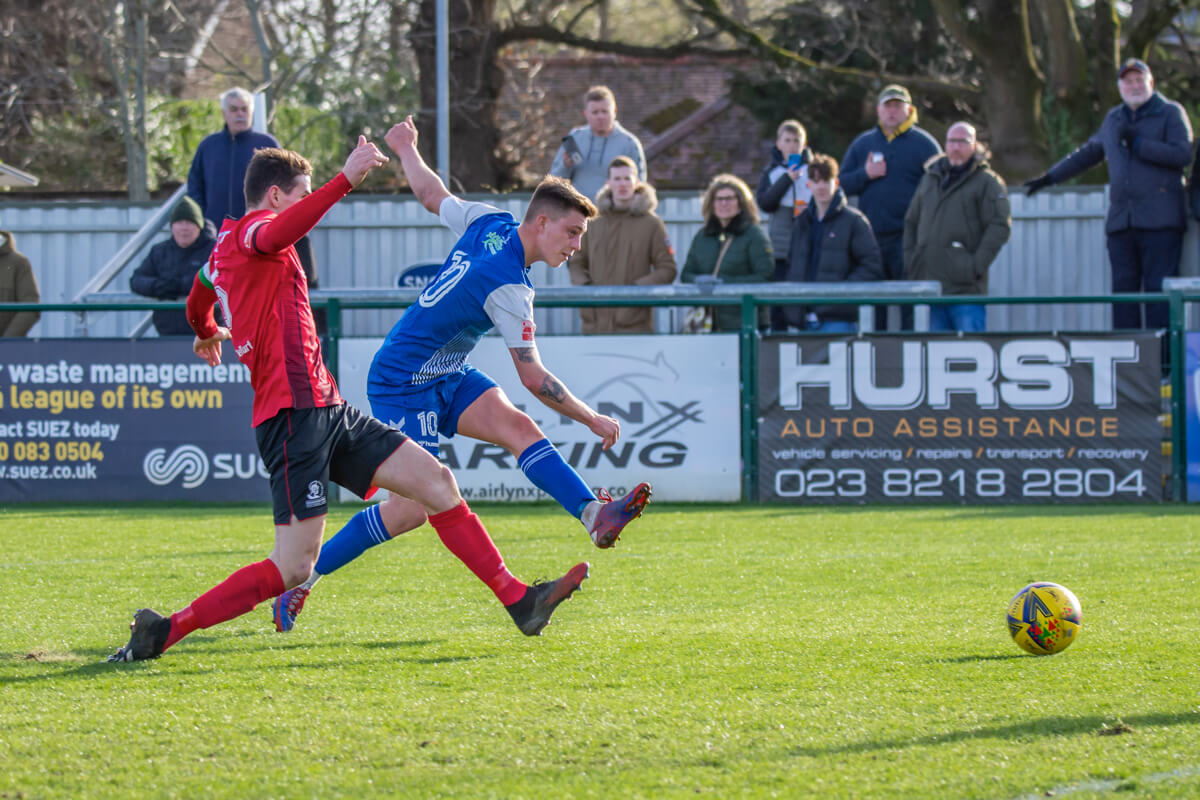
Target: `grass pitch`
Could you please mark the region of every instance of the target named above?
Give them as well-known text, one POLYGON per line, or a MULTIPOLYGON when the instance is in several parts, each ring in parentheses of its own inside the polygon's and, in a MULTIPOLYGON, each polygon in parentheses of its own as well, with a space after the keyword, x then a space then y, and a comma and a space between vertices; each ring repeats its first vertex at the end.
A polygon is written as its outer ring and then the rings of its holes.
MULTIPOLYGON (((613 551, 595 551, 578 525, 556 508, 478 505, 513 572, 526 579, 557 576, 578 559, 592 562, 592 576, 538 639, 522 637, 490 594, 444 549, 428 526, 369 554, 319 584, 292 634, 275 634, 266 604, 239 620, 191 635, 159 660, 119 666, 101 663, 125 639, 132 610, 147 604, 167 614, 269 549, 270 517, 266 507, 0 508, 0 797, 723 797, 1130 797, 1200 797, 1199 550, 1196 509, 1169 507, 830 509, 653 505, 613 551), (1061 655, 1039 658, 1023 654, 1010 640, 1002 620, 1008 598, 1033 579, 1062 582, 1080 597, 1084 618, 1081 638, 1061 655)), ((339 509, 330 518, 330 534, 352 511, 339 509)))

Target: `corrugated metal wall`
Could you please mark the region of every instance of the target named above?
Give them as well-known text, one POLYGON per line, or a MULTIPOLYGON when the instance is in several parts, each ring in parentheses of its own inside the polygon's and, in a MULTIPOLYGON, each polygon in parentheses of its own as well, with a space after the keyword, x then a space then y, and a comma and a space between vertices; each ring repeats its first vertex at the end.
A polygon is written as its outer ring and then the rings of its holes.
MULTIPOLYGON (((1103 222, 1107 201, 1104 187, 1049 190, 1029 199, 1019 193, 1012 197, 1014 222, 1012 238, 991 269, 989 288, 992 295, 1041 295, 1106 294, 1110 286, 1103 222)), ((332 209, 312 235, 323 289, 393 287, 400 267, 416 262, 443 259, 453 243, 450 233, 411 198, 352 195, 332 209)), ((152 206, 63 202, 44 204, 14 203, 0 206, 0 228, 14 233, 18 249, 32 260, 45 302, 70 302, 89 277, 95 274, 151 213, 152 206)), ((1109 326, 1110 313, 1107 305, 1028 305, 989 307, 990 330, 1102 330, 1109 326)), ((691 240, 700 226, 698 194, 663 193, 659 208, 682 266, 691 240)), ((383 335, 397 316, 397 310, 350 311, 346 329, 348 335, 383 335)), ((126 336, 143 314, 89 314, 87 331, 94 336, 126 336)), ((539 309, 537 323, 541 333, 569 333, 579 331, 575 309, 539 309)), ((77 314, 45 313, 32 335, 55 337, 78 335, 77 314)), ((1200 255, 1195 222, 1184 245, 1183 275, 1200 275, 1200 255)), ((568 272, 537 265, 531 274, 536 286, 569 285, 568 272)), ((514 195, 481 198, 521 216, 527 197, 514 195)), ((107 290, 128 293, 128 277, 142 258, 140 254, 107 290)), ((665 311, 658 316, 665 331, 669 325, 665 311)))

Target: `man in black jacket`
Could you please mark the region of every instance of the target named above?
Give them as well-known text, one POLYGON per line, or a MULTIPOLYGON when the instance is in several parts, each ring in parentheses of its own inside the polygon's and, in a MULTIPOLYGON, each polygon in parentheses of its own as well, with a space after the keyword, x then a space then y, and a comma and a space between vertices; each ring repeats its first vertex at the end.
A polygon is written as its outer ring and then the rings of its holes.
MULTIPOLYGON (((208 259, 215 243, 215 238, 207 227, 200 206, 188 196, 184 196, 170 214, 171 238, 155 245, 131 277, 130 284, 132 292, 149 297, 166 300, 183 300, 189 294, 196 274, 208 259)), ((160 336, 194 336, 183 310, 154 310, 153 323, 160 336)))
MULTIPOLYGON (((794 223, 786 280, 801 282, 877 281, 884 279, 884 269, 878 244, 865 214, 849 205, 838 181, 838 162, 829 156, 817 154, 808 164, 807 186, 811 192, 811 202, 794 223)), ((801 319, 795 307, 788 309, 789 323, 806 330, 830 333, 852 333, 856 331, 857 307, 849 304, 810 307, 801 319)))
MULTIPOLYGON (((1118 86, 1123 102, 1108 112, 1097 134, 1042 175, 1024 184, 1028 196, 1046 186, 1064 182, 1107 159, 1110 191, 1106 230, 1114 293, 1161 292, 1163 278, 1178 275, 1183 236, 1185 229, 1184 174, 1191 157, 1192 130, 1183 107, 1156 92, 1149 67, 1139 59, 1127 59, 1120 69, 1118 86)), ((1139 304, 1113 304, 1113 328, 1134 329, 1143 327, 1139 304)), ((1168 310, 1165 302, 1146 306, 1145 327, 1156 329, 1168 326, 1168 310)))

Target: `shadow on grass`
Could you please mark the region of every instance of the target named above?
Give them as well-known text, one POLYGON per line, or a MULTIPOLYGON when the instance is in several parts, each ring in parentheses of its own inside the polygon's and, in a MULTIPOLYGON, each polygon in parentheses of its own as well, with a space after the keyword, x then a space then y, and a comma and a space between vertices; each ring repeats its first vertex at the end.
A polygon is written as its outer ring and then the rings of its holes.
POLYGON ((934 658, 928 659, 929 663, 943 663, 947 664, 964 663, 974 663, 990 661, 1007 661, 1033 658, 1037 657, 1026 654, 1018 653, 1011 654, 973 655, 950 658, 934 658))
POLYGON ((866 753, 883 750, 895 750, 917 747, 948 744, 979 739, 1019 740, 1037 737, 1088 734, 1097 734, 1110 727, 1117 719, 1136 730, 1142 727, 1165 727, 1187 724, 1200 724, 1200 712, 1187 712, 1100 716, 1066 717, 1046 717, 1025 722, 909 738, 882 739, 828 747, 803 747, 789 748, 786 752, 791 756, 814 757, 866 753))
MULTIPOLYGON (((85 648, 54 655, 50 659, 32 657, 27 653, 0 654, 0 668, 21 672, 28 670, 30 674, 0 675, 0 687, 48 681, 89 679, 122 671, 128 672, 146 669, 156 662, 152 660, 129 663, 107 663, 106 658, 117 649, 113 648, 85 648)), ((298 649, 313 651, 329 648, 353 648, 365 651, 423 647, 438 644, 438 640, 417 639, 356 643, 340 641, 296 641, 273 643, 265 649, 269 652, 298 649)), ((167 658, 185 658, 189 656, 210 659, 216 656, 246 655, 242 650, 219 646, 221 642, 240 637, 260 637, 262 632, 245 631, 224 635, 194 635, 187 638, 189 645, 215 644, 216 646, 188 653, 173 651, 167 658)), ((376 658, 371 661, 397 661, 405 663, 429 665, 493 658, 493 653, 468 656, 376 658)), ((311 668, 315 669, 338 668, 346 664, 345 660, 332 661, 282 664, 271 668, 311 668)), ((219 671, 260 671, 264 668, 258 663, 239 663, 230 661, 230 666, 219 671)), ((217 670, 209 668, 201 670, 172 668, 168 675, 210 674, 217 670)))

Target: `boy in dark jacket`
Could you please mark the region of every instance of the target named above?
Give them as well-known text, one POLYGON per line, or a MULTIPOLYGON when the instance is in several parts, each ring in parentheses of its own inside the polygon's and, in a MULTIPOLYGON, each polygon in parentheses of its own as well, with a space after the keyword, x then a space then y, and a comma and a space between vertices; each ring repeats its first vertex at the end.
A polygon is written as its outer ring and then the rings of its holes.
MULTIPOLYGON (((130 279, 131 290, 138 294, 162 300, 182 300, 188 296, 197 273, 208 259, 216 240, 206 225, 200 208, 189 196, 184 196, 170 214, 171 238, 155 245, 130 279)), ((164 310, 153 311, 153 322, 159 336, 193 336, 193 331, 183 310, 164 310)))
MULTIPOLYGON (((762 170, 755 194, 755 200, 761 210, 769 215, 766 225, 775 260, 775 270, 771 281, 784 281, 789 265, 789 254, 792 231, 795 219, 806 209, 812 195, 807 186, 807 166, 813 154, 806 144, 806 131, 798 120, 790 119, 779 124, 776 142, 772 149, 769 164, 762 170)), ((770 307, 771 329, 782 332, 787 326, 786 307, 770 307)))
MULTIPOLYGON (((865 214, 847 204, 845 195, 839 186, 837 162, 829 156, 817 155, 809 162, 807 184, 813 200, 797 219, 793 229, 787 280, 801 282, 877 281, 883 279, 883 267, 879 248, 865 214)), ((787 308, 789 324, 812 331, 831 332, 856 332, 857 308, 851 305, 812 306, 804 315, 798 307, 787 308)))

